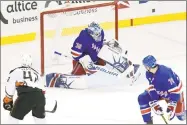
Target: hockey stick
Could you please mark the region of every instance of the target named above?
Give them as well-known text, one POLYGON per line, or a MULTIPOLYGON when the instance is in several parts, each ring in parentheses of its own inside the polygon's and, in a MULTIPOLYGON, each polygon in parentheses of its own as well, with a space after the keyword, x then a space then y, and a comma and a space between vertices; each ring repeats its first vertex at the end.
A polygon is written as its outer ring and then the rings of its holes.
POLYGON ((63 56, 72 60, 73 58, 66 55, 63 55, 62 53, 55 51, 54 50, 54 54, 61 56, 63 56))
POLYGON ((57 108, 57 101, 55 99, 55 105, 53 109, 54 110, 49 111, 51 110, 45 110, 45 112, 51 113, 55 113, 57 108))
POLYGON ((168 123, 163 114, 161 116, 165 123, 165 124, 169 124, 168 123))

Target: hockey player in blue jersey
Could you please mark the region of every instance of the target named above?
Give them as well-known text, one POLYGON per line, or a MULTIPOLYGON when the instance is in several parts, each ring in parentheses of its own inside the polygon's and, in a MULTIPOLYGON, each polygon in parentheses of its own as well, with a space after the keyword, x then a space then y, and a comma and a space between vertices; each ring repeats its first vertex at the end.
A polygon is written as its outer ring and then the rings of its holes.
POLYGON ((151 108, 155 114, 159 115, 163 115, 163 113, 164 113, 162 108, 159 104, 159 100, 165 100, 167 103, 167 108, 166 112, 168 116, 168 121, 172 120, 175 116, 180 120, 182 121, 186 119, 186 114, 184 100, 182 88, 182 82, 179 77, 172 69, 167 67, 163 65, 157 64, 155 57, 151 55, 147 56, 143 59, 143 64, 147 71, 146 72, 146 77, 149 82, 149 88, 147 89, 142 93, 138 96, 138 100, 142 116, 145 123, 149 124, 153 124, 153 121, 151 117, 151 108))
POLYGON ((73 59, 73 69, 72 74, 77 75, 84 75, 86 74, 85 70, 82 65, 79 61, 80 59, 86 55, 89 55, 94 64, 99 65, 105 66, 105 62, 101 59, 97 57, 97 55, 103 45, 104 41, 104 33, 103 29, 97 24, 98 23, 92 22, 88 27, 81 31, 79 35, 75 40, 72 49, 71 47, 71 52, 73 59))
MULTIPOLYGON (((84 56, 88 55, 91 59, 92 62, 96 65, 104 66, 107 64, 112 65, 110 66, 114 67, 122 68, 123 71, 120 70, 121 73, 127 69, 125 68, 131 67, 131 71, 135 69, 135 73, 139 67, 139 65, 133 65, 131 61, 127 59, 129 61, 124 61, 127 63, 123 64, 122 63, 118 64, 114 64, 113 62, 109 62, 104 59, 106 59, 105 57, 111 52, 107 51, 107 50, 116 51, 116 49, 122 49, 119 45, 118 41, 113 39, 109 41, 106 42, 104 39, 105 35, 104 36, 104 31, 97 23, 93 22, 92 23, 88 25, 88 27, 82 30, 79 35, 75 40, 72 49, 71 47, 71 52, 73 59, 73 69, 72 74, 75 75, 84 75, 89 72, 91 72, 91 71, 85 68, 80 62, 81 59, 85 57, 84 56), (106 51, 104 51, 104 54, 99 54, 103 56, 102 57, 98 57, 98 54, 104 45, 107 45, 107 47, 106 51)), ((134 76, 134 72, 133 74, 132 72, 127 75, 127 78, 134 77, 134 81, 136 79, 134 76)), ((114 60, 113 59, 112 54, 111 53, 110 59, 114 60)), ((120 61, 121 56, 121 52, 118 53, 120 53, 119 59, 120 61)))

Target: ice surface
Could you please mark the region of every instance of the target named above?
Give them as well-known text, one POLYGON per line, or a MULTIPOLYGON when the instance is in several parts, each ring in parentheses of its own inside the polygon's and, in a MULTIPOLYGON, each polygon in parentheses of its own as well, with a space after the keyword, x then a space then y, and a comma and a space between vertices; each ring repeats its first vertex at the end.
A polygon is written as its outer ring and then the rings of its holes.
MULTIPOLYGON (((89 84, 91 88, 84 90, 70 90, 54 88, 47 89, 48 97, 48 102, 47 106, 53 105, 53 100, 57 99, 58 103, 58 107, 56 113, 53 114, 47 113, 46 118, 48 123, 53 123, 57 124, 70 123, 80 124, 87 123, 87 124, 94 123, 119 124, 117 123, 126 124, 143 124, 137 101, 137 97, 147 86, 146 82, 144 75, 144 71, 142 68, 142 75, 138 81, 132 86, 129 86, 129 81, 124 78, 120 79, 115 79, 112 77, 108 77, 100 75, 97 78, 96 76, 92 78, 92 83, 89 84)), ((186 99, 186 27, 186 21, 175 21, 177 22, 172 22, 149 25, 125 28, 119 30, 119 37, 120 43, 123 47, 128 49, 129 53, 129 58, 136 63, 140 63, 143 57, 149 54, 156 56, 161 64, 165 64, 173 68, 176 73, 180 76, 182 80, 184 85, 185 97, 186 99)), ((71 60, 65 62, 64 65, 53 66, 52 68, 48 67, 46 72, 52 72, 56 71, 59 72, 66 73, 71 71, 71 60)), ((30 113, 20 123, 26 124, 27 123, 31 124, 34 123, 30 113)), ((4 110, 1 103, 2 110, 1 111, 1 120, 4 124, 7 118, 8 112, 4 110)), ((163 120, 158 115, 154 117, 154 123, 160 124, 164 124, 163 120)), ((185 124, 186 121, 181 122, 176 117, 174 120, 168 123, 181 124, 185 124)), ((15 53, 8 53, 8 51, 5 47, 2 48, 3 58, 7 55, 15 53)), ((2 64, 2 68, 1 72, 8 73, 8 69, 3 68, 3 65, 8 65, 10 60, 7 59, 7 64, 2 64)), ((4 96, 4 82, 1 87, 1 102, 4 96)), ((161 102, 161 105, 166 109, 164 102, 161 102)), ((39 65, 38 60, 35 62, 35 66, 39 65)), ((106 34, 110 35, 110 31, 107 31, 106 34)), ((12 52, 15 47, 11 46, 12 52)), ((75 37, 76 36, 72 36, 71 39, 75 37)))

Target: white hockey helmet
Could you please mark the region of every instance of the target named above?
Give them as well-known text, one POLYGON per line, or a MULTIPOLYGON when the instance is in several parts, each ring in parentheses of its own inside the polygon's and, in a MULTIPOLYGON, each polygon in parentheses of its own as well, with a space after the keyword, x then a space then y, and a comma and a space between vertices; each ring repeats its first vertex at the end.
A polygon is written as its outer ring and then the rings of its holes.
POLYGON ((32 59, 31 55, 27 54, 22 54, 21 57, 21 64, 22 66, 31 67, 32 65, 32 59))

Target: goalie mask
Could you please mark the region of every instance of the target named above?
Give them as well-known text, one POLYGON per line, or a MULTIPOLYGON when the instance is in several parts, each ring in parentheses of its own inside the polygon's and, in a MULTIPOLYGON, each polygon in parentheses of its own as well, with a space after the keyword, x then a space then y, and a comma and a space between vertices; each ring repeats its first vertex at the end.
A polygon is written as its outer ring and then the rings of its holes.
POLYGON ((102 34, 101 36, 102 28, 99 26, 100 25, 94 22, 92 22, 89 26, 88 24, 88 29, 87 27, 88 32, 96 42, 98 42, 102 40, 102 34))
POLYGON ((22 56, 21 54, 21 64, 22 66, 31 67, 32 65, 32 60, 31 55, 27 54, 23 54, 22 56))

